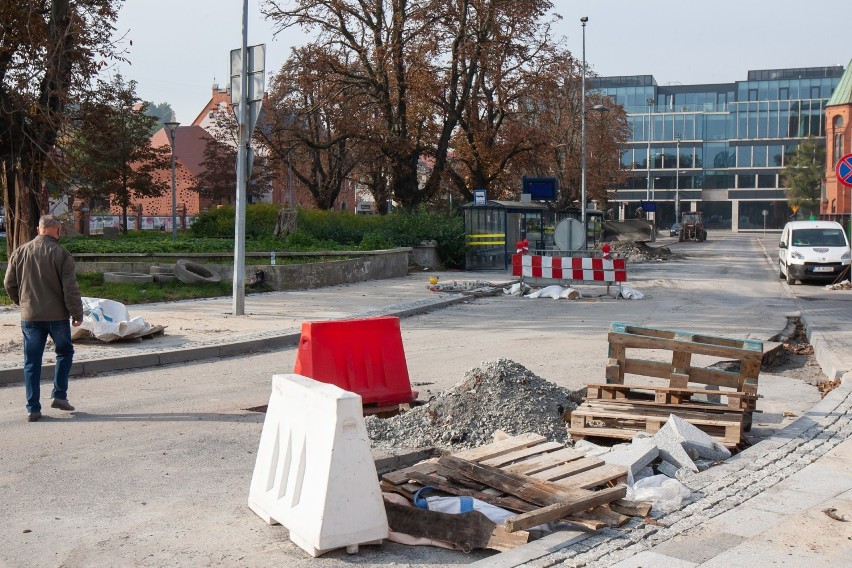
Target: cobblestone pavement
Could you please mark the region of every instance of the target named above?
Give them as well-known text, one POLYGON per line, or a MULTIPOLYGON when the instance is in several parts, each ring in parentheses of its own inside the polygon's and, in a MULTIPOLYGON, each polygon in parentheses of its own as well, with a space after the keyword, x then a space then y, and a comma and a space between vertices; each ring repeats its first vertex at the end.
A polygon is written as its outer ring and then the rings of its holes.
POLYGON ((629 525, 620 529, 604 529, 589 537, 545 557, 519 565, 531 568, 544 568, 554 566, 579 567, 611 567, 633 556, 658 546, 735 508, 760 495, 809 466, 838 445, 847 441, 852 433, 852 379, 835 390, 811 411, 786 429, 779 435, 741 453, 727 463, 683 480, 699 497, 680 510, 660 517, 654 520, 666 526, 658 526, 636 519, 629 525))

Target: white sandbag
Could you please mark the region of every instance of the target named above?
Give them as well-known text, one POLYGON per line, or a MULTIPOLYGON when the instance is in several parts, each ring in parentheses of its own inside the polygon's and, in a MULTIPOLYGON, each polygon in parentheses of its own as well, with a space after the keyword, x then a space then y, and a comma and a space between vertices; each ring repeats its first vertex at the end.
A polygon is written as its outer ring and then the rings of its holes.
POLYGON ((644 298, 644 294, 638 290, 626 284, 622 284, 620 288, 620 297, 627 299, 638 300, 644 298))
POLYGON ((140 316, 131 318, 125 304, 107 299, 83 297, 84 318, 80 328, 89 332, 93 336, 102 341, 107 342, 144 333, 152 327, 140 316))
POLYGON ((504 288, 503 291, 505 295, 522 296, 531 288, 528 285, 522 282, 518 282, 513 284, 508 288, 504 288))
POLYGON ((545 298, 560 299, 561 295, 565 290, 562 286, 556 285, 551 285, 536 291, 525 296, 526 298, 530 298, 534 299, 539 298, 545 298))

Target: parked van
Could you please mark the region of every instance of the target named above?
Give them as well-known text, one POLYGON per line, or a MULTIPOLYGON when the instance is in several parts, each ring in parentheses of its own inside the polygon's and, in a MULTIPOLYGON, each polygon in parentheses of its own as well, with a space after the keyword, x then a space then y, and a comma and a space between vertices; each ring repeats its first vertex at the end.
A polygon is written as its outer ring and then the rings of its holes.
POLYGON ((839 223, 831 221, 796 221, 787 223, 783 229, 779 246, 779 278, 786 278, 787 284, 794 284, 796 280, 834 280, 850 266, 850 254, 849 243, 842 227, 839 223))

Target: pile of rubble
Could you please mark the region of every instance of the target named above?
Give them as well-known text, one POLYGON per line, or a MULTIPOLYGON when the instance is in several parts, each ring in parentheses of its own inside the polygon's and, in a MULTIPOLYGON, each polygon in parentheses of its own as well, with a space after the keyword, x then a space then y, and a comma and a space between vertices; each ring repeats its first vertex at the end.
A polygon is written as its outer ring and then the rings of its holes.
POLYGON ((374 447, 387 449, 432 446, 448 450, 455 450, 476 447, 490 442, 495 430, 501 430, 511 435, 530 432, 540 434, 553 441, 565 442, 567 438, 564 413, 576 408, 581 399, 581 395, 553 384, 539 377, 518 363, 504 358, 486 363, 467 372, 463 381, 434 397, 424 405, 388 419, 381 419, 371 416, 365 418, 368 433, 374 447))
MULTIPOLYGON (((652 247, 643 242, 627 241, 614 241, 607 243, 611 249, 611 254, 616 258, 623 258, 628 262, 635 263, 670 260, 676 257, 668 247, 652 247)), ((599 251, 603 245, 602 243, 597 247, 599 251)))

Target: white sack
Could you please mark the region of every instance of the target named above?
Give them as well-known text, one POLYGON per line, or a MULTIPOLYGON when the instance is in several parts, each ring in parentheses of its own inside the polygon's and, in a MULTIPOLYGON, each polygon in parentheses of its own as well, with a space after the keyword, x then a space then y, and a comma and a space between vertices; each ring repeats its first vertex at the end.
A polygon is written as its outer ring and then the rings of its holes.
POLYGON ((564 288, 559 285, 551 285, 524 296, 527 298, 534 298, 571 299, 575 299, 579 296, 579 292, 572 288, 564 288))
POLYGON ((84 318, 80 328, 89 332, 96 338, 102 341, 109 342, 125 337, 142 334, 152 327, 140 316, 131 319, 125 304, 107 299, 83 297, 84 318))
POLYGON ((638 300, 644 298, 644 294, 638 290, 635 289, 626 284, 621 284, 620 296, 626 299, 638 300))

